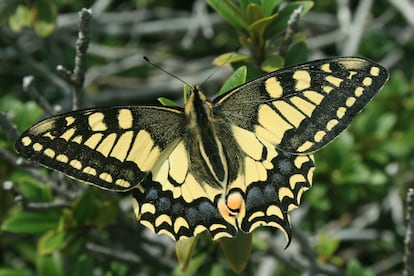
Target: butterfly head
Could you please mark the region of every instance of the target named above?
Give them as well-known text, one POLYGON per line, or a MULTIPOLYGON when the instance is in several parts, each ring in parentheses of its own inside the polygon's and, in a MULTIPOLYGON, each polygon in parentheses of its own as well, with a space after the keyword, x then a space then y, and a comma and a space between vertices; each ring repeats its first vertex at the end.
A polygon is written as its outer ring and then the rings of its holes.
POLYGON ((195 86, 191 91, 188 97, 188 100, 184 107, 185 113, 190 119, 199 120, 203 118, 207 118, 211 115, 211 111, 213 107, 212 103, 205 95, 198 86, 195 86))

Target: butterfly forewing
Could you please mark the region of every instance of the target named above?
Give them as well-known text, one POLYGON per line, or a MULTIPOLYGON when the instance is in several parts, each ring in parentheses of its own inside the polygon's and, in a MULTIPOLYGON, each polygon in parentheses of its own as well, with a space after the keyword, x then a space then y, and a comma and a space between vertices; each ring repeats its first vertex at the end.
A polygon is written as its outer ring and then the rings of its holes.
POLYGON ((129 190, 141 182, 152 168, 153 164, 161 157, 161 152, 173 142, 182 136, 183 115, 180 110, 171 108, 138 106, 136 107, 99 108, 76 111, 48 118, 40 122, 22 134, 16 144, 16 149, 25 157, 48 167, 62 172, 74 178, 79 179, 106 189, 115 190, 129 190))
POLYGON ((250 130, 271 142, 279 148, 292 153, 308 153, 316 151, 331 141, 350 124, 351 120, 364 108, 369 101, 379 90, 388 78, 387 70, 378 64, 362 58, 346 57, 320 60, 279 70, 252 81, 233 90, 214 101, 217 106, 216 112, 225 116, 236 125, 250 130))

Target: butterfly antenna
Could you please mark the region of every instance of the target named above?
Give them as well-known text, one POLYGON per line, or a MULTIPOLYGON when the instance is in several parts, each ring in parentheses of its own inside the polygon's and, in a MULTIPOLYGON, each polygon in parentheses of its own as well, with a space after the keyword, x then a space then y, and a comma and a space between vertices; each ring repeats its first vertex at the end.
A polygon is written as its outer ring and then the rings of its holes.
POLYGON ((225 66, 228 62, 233 56, 235 53, 235 51, 233 51, 224 61, 224 62, 217 67, 215 69, 202 83, 200 86, 202 87, 208 80, 220 70, 221 70, 223 66, 225 66))
POLYGON ((143 59, 148 63, 158 69, 174 78, 178 80, 184 84, 192 88, 193 86, 185 81, 179 77, 168 71, 164 69, 160 66, 155 63, 152 62, 148 57, 144 56, 143 55, 143 59))

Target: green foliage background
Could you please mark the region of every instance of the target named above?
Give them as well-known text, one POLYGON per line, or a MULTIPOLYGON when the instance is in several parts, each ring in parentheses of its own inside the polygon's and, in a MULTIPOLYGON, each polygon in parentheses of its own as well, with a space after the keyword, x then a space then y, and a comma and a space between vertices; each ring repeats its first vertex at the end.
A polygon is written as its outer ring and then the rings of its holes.
MULTIPOLYGON (((84 7, 92 6, 91 41, 85 87, 84 106, 155 103, 157 97, 164 96, 182 103, 182 84, 142 61, 137 56, 148 55, 164 68, 193 84, 202 84, 211 96, 229 76, 228 68, 220 67, 207 83, 203 83, 215 65, 230 63, 233 69, 241 68, 232 81, 237 83, 284 66, 321 57, 342 55, 349 52, 348 42, 358 36, 355 30, 363 29, 355 51, 350 53, 373 59, 390 69, 390 80, 378 95, 339 138, 316 154, 316 169, 313 188, 304 195, 302 206, 293 212, 294 239, 289 249, 283 250, 283 238, 277 230, 261 229, 254 232, 252 244, 252 255, 243 274, 263 273, 265 264, 273 264, 273 275, 298 275, 306 271, 330 275, 398 275, 403 271, 405 198, 408 187, 413 187, 414 163, 414 83, 413 72, 414 38, 407 12, 385 0, 376 1, 367 10, 361 22, 356 15, 364 9, 359 1, 350 1, 350 7, 338 7, 334 1, 283 1, 273 0, 207 1, 211 8, 201 1, 109 1, 107 6, 100 6, 105 1, 58 1, 40 0, 27 5, 27 1, 0 1, 0 123, 0 180, 5 188, 0 191, 0 275, 86 275, 181 274, 175 255, 175 244, 168 238, 150 234, 136 222, 130 207, 128 195, 105 192, 64 177, 17 158, 13 145, 17 134, 48 114, 34 96, 38 92, 56 112, 56 106, 66 111, 71 109, 71 87, 54 71, 58 64, 72 69, 74 63, 78 13, 84 7), (292 12, 300 5, 304 8, 290 42, 286 42, 286 32, 292 12), (22 90, 22 79, 29 75, 34 75, 34 83, 28 93, 22 90), (186 21, 195 18, 202 24, 196 29, 186 21), (206 22, 202 21, 201 15, 207 15, 206 22)), ((232 275, 231 263, 225 262, 226 254, 206 237, 200 237, 190 259, 187 274, 232 275)), ((226 83, 227 88, 235 83, 226 83)))

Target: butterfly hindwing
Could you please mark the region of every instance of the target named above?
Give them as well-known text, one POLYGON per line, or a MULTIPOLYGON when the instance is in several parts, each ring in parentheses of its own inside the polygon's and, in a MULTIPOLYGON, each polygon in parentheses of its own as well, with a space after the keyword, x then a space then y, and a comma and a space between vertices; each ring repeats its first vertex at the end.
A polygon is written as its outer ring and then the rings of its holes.
POLYGON ((211 198, 203 191, 200 193, 201 186, 197 183, 192 187, 194 191, 194 198, 189 199, 188 190, 182 191, 186 196, 181 196, 175 197, 172 191, 163 187, 159 182, 153 182, 149 176, 143 183, 144 187, 148 185, 147 189, 133 189, 134 207, 135 213, 139 221, 156 233, 162 234, 166 234, 176 240, 192 237, 206 230, 210 232, 211 238, 215 240, 222 237, 234 237, 237 233, 237 227, 225 221, 217 209, 215 198, 219 198, 221 190, 216 197, 211 198))
POLYGON ((152 107, 139 106, 135 107, 99 108, 76 111, 51 117, 40 122, 22 134, 15 147, 23 156, 40 163, 50 168, 58 170, 74 178, 79 179, 106 189, 123 191, 131 189, 142 181, 152 168, 153 164, 160 158, 160 153, 175 140, 182 136, 183 113, 178 109, 159 107, 152 107))
POLYGON ((151 172, 133 192, 135 214, 140 222, 156 233, 163 233, 168 235, 177 240, 194 236, 206 230, 210 232, 212 238, 217 239, 224 236, 234 236, 237 232, 237 226, 225 221, 217 209, 217 202, 223 193, 223 189, 219 187, 215 187, 196 178, 197 171, 195 170, 183 140, 169 146, 163 154, 165 157, 157 162, 152 169, 151 172))

